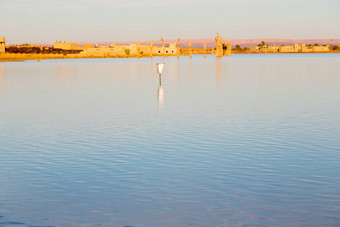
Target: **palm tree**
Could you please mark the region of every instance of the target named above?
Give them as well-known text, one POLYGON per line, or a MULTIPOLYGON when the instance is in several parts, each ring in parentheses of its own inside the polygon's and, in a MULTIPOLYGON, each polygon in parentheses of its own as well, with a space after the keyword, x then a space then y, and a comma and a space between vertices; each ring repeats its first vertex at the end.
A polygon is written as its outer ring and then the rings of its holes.
POLYGON ((262 46, 260 47, 265 46, 266 46, 266 45, 265 41, 261 41, 261 43, 257 46, 262 46))

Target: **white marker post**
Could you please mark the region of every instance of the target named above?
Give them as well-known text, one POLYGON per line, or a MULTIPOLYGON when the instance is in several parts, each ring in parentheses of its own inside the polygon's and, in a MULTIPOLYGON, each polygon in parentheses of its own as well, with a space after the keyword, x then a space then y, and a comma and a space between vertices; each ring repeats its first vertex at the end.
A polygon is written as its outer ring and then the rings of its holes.
POLYGON ((159 86, 161 86, 161 75, 165 65, 165 63, 156 63, 157 67, 157 71, 159 75, 159 86))
POLYGON ((165 63, 156 63, 157 67, 157 71, 159 75, 159 80, 158 97, 159 107, 161 107, 162 108, 164 104, 164 91, 161 84, 161 75, 165 65, 165 63))

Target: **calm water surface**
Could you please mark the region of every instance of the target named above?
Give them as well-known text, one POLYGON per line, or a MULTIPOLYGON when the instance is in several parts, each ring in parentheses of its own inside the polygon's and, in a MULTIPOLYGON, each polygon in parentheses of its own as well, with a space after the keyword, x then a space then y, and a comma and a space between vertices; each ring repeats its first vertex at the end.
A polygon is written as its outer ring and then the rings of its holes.
POLYGON ((210 56, 205 59, 201 56, 175 58, 131 59, 86 59, 13 62, 0 62, 0 226, 259 226, 340 226, 340 54, 289 54, 269 55, 234 55, 220 59, 210 56), (155 63, 166 61, 161 88, 160 88, 155 63))

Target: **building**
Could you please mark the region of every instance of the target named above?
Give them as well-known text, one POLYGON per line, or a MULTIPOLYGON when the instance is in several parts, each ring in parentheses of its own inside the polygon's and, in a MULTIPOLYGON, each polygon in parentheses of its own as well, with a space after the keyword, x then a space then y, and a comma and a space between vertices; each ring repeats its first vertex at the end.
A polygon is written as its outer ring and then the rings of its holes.
POLYGON ((0 53, 5 53, 6 47, 5 41, 5 37, 0 37, 0 53))
POLYGON ((312 48, 314 52, 328 52, 329 50, 329 45, 325 45, 327 46, 313 46, 312 48))
POLYGON ((83 56, 92 57, 112 57, 117 55, 117 49, 112 46, 91 46, 88 45, 84 46, 84 52, 83 50, 80 54, 83 56))
POLYGON ((80 48, 78 43, 65 42, 61 41, 57 41, 54 43, 54 47, 55 49, 70 50, 79 50, 80 48))
POLYGON ((176 43, 172 43, 167 46, 161 46, 161 47, 149 45, 132 44, 128 45, 118 45, 114 43, 109 46, 96 46, 84 45, 84 50, 80 54, 87 57, 112 57, 143 56, 148 55, 146 56, 169 55, 177 55, 177 48, 176 43))
POLYGON ((321 46, 306 46, 306 44, 301 44, 300 46, 297 44, 295 44, 291 46, 280 46, 279 48, 279 52, 293 52, 295 53, 300 52, 304 53, 311 52, 328 52, 329 50, 329 45, 321 46))
POLYGON ((321 46, 306 46, 306 44, 300 44, 302 45, 294 44, 290 46, 267 46, 269 45, 262 46, 250 47, 251 52, 271 53, 278 53, 276 52, 283 53, 299 53, 318 52, 327 52, 331 49, 329 49, 329 45, 321 46))
POLYGON ((153 55, 170 55, 177 54, 177 48, 176 43, 173 43, 169 44, 169 46, 159 47, 157 46, 153 47, 152 52, 153 55))
POLYGON ((285 53, 289 52, 291 53, 294 52, 298 52, 298 49, 295 44, 291 46, 281 46, 278 48, 278 52, 282 52, 280 53, 287 52, 285 53))

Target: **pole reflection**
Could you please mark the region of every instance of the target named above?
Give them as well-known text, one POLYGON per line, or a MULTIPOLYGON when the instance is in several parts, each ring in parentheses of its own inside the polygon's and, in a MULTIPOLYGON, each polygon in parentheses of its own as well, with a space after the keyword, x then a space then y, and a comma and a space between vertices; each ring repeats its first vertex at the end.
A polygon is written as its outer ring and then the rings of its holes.
POLYGON ((160 85, 158 89, 158 100, 159 108, 163 108, 164 106, 164 90, 162 86, 160 85))

